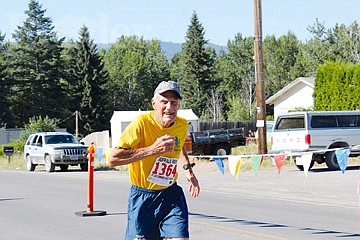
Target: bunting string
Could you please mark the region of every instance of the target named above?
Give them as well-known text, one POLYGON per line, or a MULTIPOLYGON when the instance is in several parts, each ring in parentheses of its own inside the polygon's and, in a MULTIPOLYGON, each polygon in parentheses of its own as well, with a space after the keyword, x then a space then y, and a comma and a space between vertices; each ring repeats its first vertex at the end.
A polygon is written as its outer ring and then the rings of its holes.
MULTIPOLYGON (((236 172, 237 164, 242 165, 237 161, 241 162, 240 158, 250 158, 254 172, 255 176, 259 175, 258 174, 259 168, 264 157, 270 157, 274 160, 274 164, 278 169, 278 178, 280 174, 284 160, 289 157, 291 158, 295 157, 296 165, 303 165, 304 171, 305 176, 307 177, 310 166, 312 159, 313 153, 318 153, 335 152, 338 162, 340 168, 343 174, 344 173, 347 165, 347 161, 350 154, 352 148, 334 148, 332 149, 328 149, 312 151, 302 152, 289 152, 276 153, 264 154, 252 154, 230 155, 203 155, 199 156, 193 155, 189 155, 189 157, 198 158, 213 159, 216 163, 223 175, 224 173, 224 164, 222 163, 223 159, 228 159, 230 173, 234 176, 237 175, 238 177, 238 172, 236 172)), ((355 145, 357 146, 353 146, 354 149, 359 149, 360 145, 355 145)))
MULTIPOLYGON (((247 158, 251 160, 251 165, 253 169, 255 176, 258 176, 259 169, 262 162, 265 157, 271 157, 278 170, 277 175, 279 178, 282 169, 283 163, 288 157, 292 158, 295 157, 296 166, 297 165, 303 166, 304 173, 306 178, 308 177, 308 172, 312 160, 313 154, 318 153, 334 152, 336 156, 341 172, 344 174, 347 166, 348 158, 350 155, 352 148, 334 148, 332 149, 327 149, 314 151, 300 152, 287 152, 267 154, 247 154, 233 155, 203 155, 199 156, 193 155, 189 155, 189 157, 196 158, 204 158, 213 159, 216 164, 223 175, 225 174, 225 169, 223 160, 226 159, 228 160, 228 164, 229 170, 231 175, 235 176, 236 180, 240 179, 239 178, 240 169, 242 164, 242 160, 247 158)), ((98 164, 101 164, 103 156, 105 155, 105 164, 108 164, 111 152, 114 149, 105 147, 97 147, 98 164)), ((357 191, 359 199, 359 230, 360 228, 360 176, 359 174, 357 191)), ((355 148, 359 149, 360 145, 358 145, 353 147, 355 151, 355 148)))

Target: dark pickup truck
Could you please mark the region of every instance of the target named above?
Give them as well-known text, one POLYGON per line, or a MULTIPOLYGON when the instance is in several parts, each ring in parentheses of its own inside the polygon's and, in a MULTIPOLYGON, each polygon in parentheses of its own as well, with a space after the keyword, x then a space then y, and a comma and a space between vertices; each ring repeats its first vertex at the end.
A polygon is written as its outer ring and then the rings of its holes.
POLYGON ((186 148, 189 154, 212 155, 229 155, 232 147, 240 146, 244 146, 246 143, 246 138, 244 132, 244 128, 235 128, 233 129, 222 129, 212 130, 197 132, 191 132, 186 142, 186 148))

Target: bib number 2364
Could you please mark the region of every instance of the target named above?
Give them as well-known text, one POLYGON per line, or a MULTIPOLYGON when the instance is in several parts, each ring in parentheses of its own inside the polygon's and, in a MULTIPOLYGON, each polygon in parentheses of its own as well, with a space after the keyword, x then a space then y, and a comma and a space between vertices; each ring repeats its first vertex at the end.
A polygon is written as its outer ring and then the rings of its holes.
POLYGON ((156 160, 149 175, 147 180, 158 185, 165 186, 170 186, 174 181, 177 171, 177 165, 178 159, 174 158, 169 158, 159 156, 156 160))

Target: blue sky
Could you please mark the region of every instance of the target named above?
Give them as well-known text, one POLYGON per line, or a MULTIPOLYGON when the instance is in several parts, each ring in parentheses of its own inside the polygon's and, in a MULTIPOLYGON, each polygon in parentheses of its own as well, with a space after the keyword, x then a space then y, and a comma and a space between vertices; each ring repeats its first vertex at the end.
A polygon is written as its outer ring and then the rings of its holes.
MULTIPOLYGON (((113 43, 122 35, 128 36, 133 35, 142 36, 146 39, 156 39, 171 42, 184 43, 186 33, 193 11, 195 11, 205 30, 205 38, 212 43, 225 46, 228 40, 233 40, 236 34, 240 33, 246 37, 254 35, 254 0, 246 0, 142 0, 39 0, 45 10, 47 16, 51 18, 59 37, 78 39, 78 32, 83 24, 89 28, 91 37, 95 43, 113 43)), ((305 41, 311 37, 307 30, 307 26, 315 24, 316 18, 325 23, 325 28, 333 28, 336 23, 348 25, 355 21, 360 22, 359 18, 360 0, 355 0, 262 0, 262 8, 263 36, 270 35, 280 36, 292 31, 300 40, 305 41)), ((28 9, 29 0, 0 0, 0 30, 9 40, 17 25, 21 26, 26 17, 24 11, 28 9)))

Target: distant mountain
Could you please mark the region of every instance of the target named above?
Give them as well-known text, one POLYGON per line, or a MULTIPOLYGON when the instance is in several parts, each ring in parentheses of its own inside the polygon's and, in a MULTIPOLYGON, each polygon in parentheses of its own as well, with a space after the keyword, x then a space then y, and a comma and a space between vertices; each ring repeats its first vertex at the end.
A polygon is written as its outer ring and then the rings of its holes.
POLYGON ((108 50, 112 44, 106 44, 100 43, 96 43, 97 48, 98 50, 103 49, 106 51, 108 51, 108 50))
POLYGON ((168 42, 164 42, 160 41, 160 45, 161 49, 165 54, 168 60, 172 60, 171 59, 176 52, 180 52, 182 48, 182 44, 178 43, 168 42))
MULTIPOLYGON (((177 51, 178 52, 181 51, 182 47, 182 43, 164 42, 160 41, 160 45, 162 50, 166 56, 169 61, 177 51)), ((210 47, 214 48, 217 54, 222 50, 223 50, 226 52, 228 52, 228 50, 226 46, 222 46, 210 43, 206 45, 208 46, 206 47, 210 47)), ((101 44, 97 44, 98 49, 103 49, 107 51, 110 48, 111 44, 103 44, 99 43, 101 44)))
MULTIPOLYGON (((181 51, 182 47, 182 44, 179 43, 165 42, 160 41, 160 45, 162 50, 165 54, 168 59, 170 60, 176 52, 177 52, 181 51)), ((211 47, 215 49, 216 53, 218 53, 222 50, 224 50, 226 53, 228 50, 226 46, 223 46, 217 45, 210 43, 205 46, 210 47, 211 47)))

